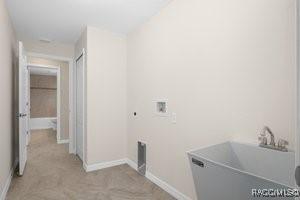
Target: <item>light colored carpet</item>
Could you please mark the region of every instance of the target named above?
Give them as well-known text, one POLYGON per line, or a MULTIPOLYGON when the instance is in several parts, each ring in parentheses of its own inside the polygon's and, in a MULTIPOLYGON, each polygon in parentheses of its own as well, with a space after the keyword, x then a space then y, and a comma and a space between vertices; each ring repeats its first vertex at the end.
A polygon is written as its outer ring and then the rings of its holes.
POLYGON ((14 176, 13 180, 7 196, 7 200, 124 200, 128 199, 137 200, 173 200, 174 198, 154 184, 139 174, 127 165, 122 165, 87 173, 83 170, 81 161, 77 156, 69 154, 65 146, 56 144, 56 135, 50 130, 33 131, 30 144, 28 150, 28 159, 24 175, 21 177, 14 176))

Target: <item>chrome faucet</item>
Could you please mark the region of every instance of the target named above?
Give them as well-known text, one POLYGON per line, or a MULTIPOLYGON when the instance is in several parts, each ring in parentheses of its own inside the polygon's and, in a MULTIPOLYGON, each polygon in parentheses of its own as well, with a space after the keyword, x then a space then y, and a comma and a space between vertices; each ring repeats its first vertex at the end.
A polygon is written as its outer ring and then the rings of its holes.
POLYGON ((265 148, 273 149, 275 150, 287 152, 288 150, 286 146, 287 144, 288 146, 288 141, 281 139, 278 140, 278 144, 276 145, 275 141, 275 137, 273 133, 269 127, 265 126, 260 133, 259 139, 260 143, 259 146, 265 148), (266 132, 270 135, 270 140, 271 140, 269 144, 267 139, 266 132))
POLYGON ((269 133, 270 137, 270 141, 271 140, 269 145, 274 146, 275 146, 275 137, 273 133, 269 127, 267 126, 263 127, 263 128, 260 134, 261 136, 266 137, 266 132, 269 133))

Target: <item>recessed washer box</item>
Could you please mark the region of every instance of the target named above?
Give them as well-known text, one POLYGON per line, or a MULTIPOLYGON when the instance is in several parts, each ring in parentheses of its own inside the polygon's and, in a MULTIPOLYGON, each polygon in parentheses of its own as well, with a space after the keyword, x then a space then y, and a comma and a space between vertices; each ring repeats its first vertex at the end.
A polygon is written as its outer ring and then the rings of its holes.
POLYGON ((165 117, 168 116, 167 104, 167 100, 165 99, 159 99, 154 101, 155 105, 155 113, 156 115, 165 117))

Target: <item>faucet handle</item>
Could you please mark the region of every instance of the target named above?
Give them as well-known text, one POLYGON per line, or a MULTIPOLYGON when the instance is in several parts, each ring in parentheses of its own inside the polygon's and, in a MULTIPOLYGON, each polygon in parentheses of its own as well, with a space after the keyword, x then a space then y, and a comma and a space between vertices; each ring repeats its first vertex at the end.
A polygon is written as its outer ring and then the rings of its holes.
POLYGON ((259 134, 260 136, 265 137, 266 137, 266 133, 265 132, 267 128, 267 126, 264 126, 260 133, 259 134))
POLYGON ((283 139, 279 139, 278 142, 278 147, 286 147, 289 143, 289 142, 283 139))
POLYGON ((258 138, 258 139, 261 143, 259 144, 266 145, 267 145, 267 137, 260 135, 258 138))

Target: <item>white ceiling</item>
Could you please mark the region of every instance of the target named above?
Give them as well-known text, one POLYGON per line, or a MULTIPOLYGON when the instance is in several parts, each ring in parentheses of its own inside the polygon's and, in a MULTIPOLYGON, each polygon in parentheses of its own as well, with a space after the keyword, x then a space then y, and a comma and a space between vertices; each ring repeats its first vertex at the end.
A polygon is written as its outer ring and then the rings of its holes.
POLYGON ((16 31, 19 38, 42 39, 47 39, 58 42, 67 43, 73 43, 78 39, 83 28, 87 25, 108 29, 114 32, 124 34, 128 33, 137 26, 156 14, 161 8, 167 4, 170 0, 5 0, 16 31))

